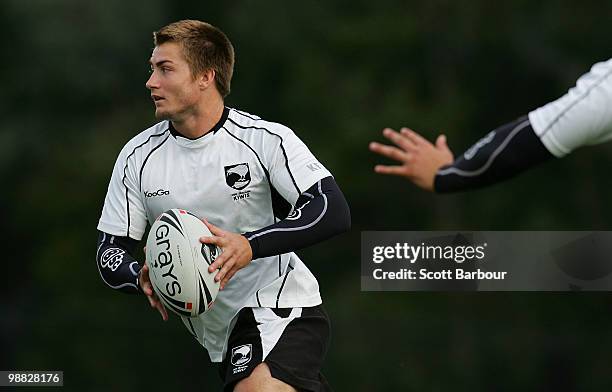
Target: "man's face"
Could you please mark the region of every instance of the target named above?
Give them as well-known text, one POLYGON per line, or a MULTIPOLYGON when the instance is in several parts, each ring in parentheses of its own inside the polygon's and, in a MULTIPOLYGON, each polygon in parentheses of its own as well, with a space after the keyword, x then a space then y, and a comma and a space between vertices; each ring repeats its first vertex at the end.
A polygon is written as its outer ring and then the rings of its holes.
POLYGON ((150 90, 156 108, 155 115, 157 119, 167 119, 177 121, 182 121, 196 110, 196 105, 202 94, 198 81, 193 77, 188 64, 178 43, 166 42, 154 48, 150 61, 152 73, 145 86, 150 90))

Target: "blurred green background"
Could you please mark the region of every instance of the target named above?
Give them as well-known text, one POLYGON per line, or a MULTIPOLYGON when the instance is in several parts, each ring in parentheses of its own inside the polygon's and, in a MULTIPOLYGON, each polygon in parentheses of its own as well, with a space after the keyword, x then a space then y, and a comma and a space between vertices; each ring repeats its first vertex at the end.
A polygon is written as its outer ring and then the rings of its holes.
POLYGON ((64 369, 66 389, 74 390, 219 390, 216 368, 175 316, 164 324, 142 297, 123 295, 104 286, 95 267, 96 227, 114 160, 125 141, 155 122, 146 83, 152 31, 172 21, 189 18, 205 20, 223 29, 236 46, 237 59, 229 105, 291 126, 335 176, 352 207, 353 231, 299 253, 316 275, 333 325, 333 342, 323 371, 337 391, 611 391, 612 297, 606 293, 366 293, 360 291, 359 242, 361 230, 609 230, 612 224, 611 144, 579 150, 563 160, 550 162, 516 179, 473 193, 437 196, 420 191, 404 180, 374 175, 371 168, 382 160, 367 151, 368 141, 381 139, 381 128, 409 126, 431 139, 443 131, 458 154, 487 132, 563 94, 594 62, 608 59, 612 53, 612 2, 606 1, 346 1, 150 1, 1 0, 0 21, 5 35, 0 66, 0 149, 3 294, 0 299, 0 369, 64 369))

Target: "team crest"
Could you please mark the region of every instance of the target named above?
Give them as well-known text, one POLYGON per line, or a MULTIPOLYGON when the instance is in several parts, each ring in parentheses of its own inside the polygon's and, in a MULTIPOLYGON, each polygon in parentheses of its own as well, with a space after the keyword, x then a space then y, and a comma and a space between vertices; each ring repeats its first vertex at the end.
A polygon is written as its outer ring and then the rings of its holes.
POLYGON ((227 185, 234 189, 238 190, 242 190, 250 184, 251 178, 248 163, 243 163, 234 165, 225 166, 225 176, 227 185))
POLYGON ((236 366, 240 366, 244 365, 250 361, 252 357, 252 347, 251 343, 232 348, 231 361, 232 365, 236 366))

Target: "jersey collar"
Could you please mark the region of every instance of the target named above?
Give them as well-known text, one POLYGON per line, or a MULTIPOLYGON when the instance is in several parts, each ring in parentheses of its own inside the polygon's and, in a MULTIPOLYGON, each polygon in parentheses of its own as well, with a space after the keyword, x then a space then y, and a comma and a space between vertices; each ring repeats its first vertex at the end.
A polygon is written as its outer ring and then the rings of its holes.
POLYGON ((171 121, 168 121, 168 126, 171 134, 178 144, 187 147, 199 147, 205 145, 219 129, 223 126, 227 119, 229 114, 229 108, 224 107, 220 120, 207 132, 203 135, 199 137, 195 138, 189 138, 179 133, 173 126, 171 121))

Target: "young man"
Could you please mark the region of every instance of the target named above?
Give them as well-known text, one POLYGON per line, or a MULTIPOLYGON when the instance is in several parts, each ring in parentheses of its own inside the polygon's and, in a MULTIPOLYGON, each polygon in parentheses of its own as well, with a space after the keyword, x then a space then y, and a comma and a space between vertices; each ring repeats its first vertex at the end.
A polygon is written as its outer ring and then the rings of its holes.
POLYGON ((349 229, 350 215, 345 199, 330 173, 289 128, 225 106, 223 98, 229 93, 234 61, 234 51, 230 42, 220 30, 202 21, 184 20, 166 26, 154 33, 154 48, 150 61, 152 74, 146 84, 154 101, 156 118, 163 120, 130 140, 120 153, 115 165, 99 223, 98 266, 102 279, 113 288, 132 293, 144 292, 151 304, 167 319, 167 312, 151 288, 146 265, 141 269, 132 252, 144 234, 147 223, 151 224, 159 214, 171 208, 185 209, 204 219, 213 235, 200 241, 220 246, 223 252, 210 267, 221 287, 213 309, 198 318, 183 318, 186 327, 207 350, 212 362, 221 362, 220 371, 226 390, 246 391, 327 390, 328 386, 320 373, 329 338, 329 322, 323 309, 316 279, 293 251, 316 243, 349 229))
POLYGON ((612 138, 612 59, 594 65, 588 73, 579 78, 575 87, 562 97, 512 122, 491 131, 456 160, 447 145, 445 135, 439 135, 434 145, 408 128, 403 128, 400 133, 387 128, 382 133, 398 147, 389 146, 374 142, 370 143, 370 150, 399 162, 400 166, 377 165, 374 170, 378 173, 404 176, 418 186, 426 190, 444 193, 471 189, 502 181, 553 157, 561 158, 580 146, 602 143, 612 138))

